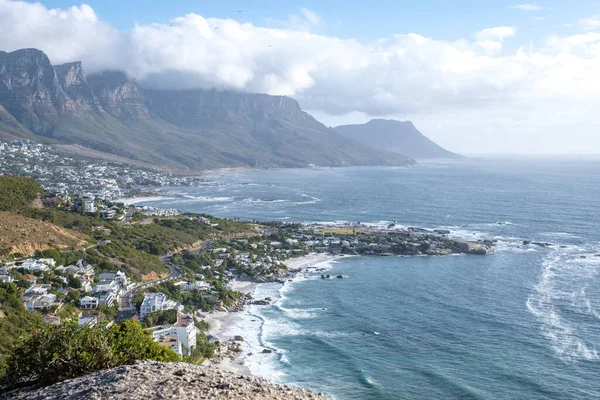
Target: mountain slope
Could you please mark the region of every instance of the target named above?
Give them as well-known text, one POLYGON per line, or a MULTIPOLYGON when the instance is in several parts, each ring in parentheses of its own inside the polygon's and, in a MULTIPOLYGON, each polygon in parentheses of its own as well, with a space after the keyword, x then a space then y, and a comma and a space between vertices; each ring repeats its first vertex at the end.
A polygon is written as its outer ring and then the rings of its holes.
POLYGON ((408 156, 412 158, 460 158, 461 156, 446 150, 429 139, 416 129, 412 122, 408 121, 385 120, 381 119, 374 119, 364 124, 352 125, 346 125, 335 127, 334 130, 346 137, 379 149, 390 151, 408 156))
POLYGON ((162 91, 145 89, 121 72, 112 71, 86 76, 79 61, 53 67, 48 58, 41 50, 25 49, 10 53, 0 52, 0 129, 9 134, 58 144, 75 144, 134 160, 172 168, 197 170, 210 168, 247 166, 256 167, 300 167, 312 164, 326 166, 365 165, 405 165, 415 162, 407 157, 375 149, 347 138, 328 128, 300 109, 297 102, 287 97, 212 90, 162 91))

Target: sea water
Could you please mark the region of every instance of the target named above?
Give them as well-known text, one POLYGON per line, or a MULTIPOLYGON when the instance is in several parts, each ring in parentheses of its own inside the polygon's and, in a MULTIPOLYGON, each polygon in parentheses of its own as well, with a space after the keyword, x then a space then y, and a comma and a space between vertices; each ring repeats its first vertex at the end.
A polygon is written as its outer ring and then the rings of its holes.
POLYGON ((489 256, 406 257, 351 257, 320 265, 332 273, 349 275, 348 279, 322 280, 319 273, 308 274, 284 285, 267 283, 256 288, 256 297, 272 297, 278 301, 271 307, 251 306, 242 318, 252 337, 245 338, 250 348, 270 348, 275 353, 251 355, 247 364, 253 371, 284 383, 317 389, 343 399, 600 399, 600 293, 600 158, 570 158, 473 159, 424 163, 412 168, 357 168, 241 171, 217 174, 214 182, 201 188, 163 188, 164 194, 182 194, 181 198, 151 203, 156 206, 248 219, 338 223, 348 221, 387 226, 393 220, 397 225, 452 229, 452 235, 476 239, 498 239, 497 253, 489 256), (526 240, 552 243, 548 248, 522 242, 526 240))

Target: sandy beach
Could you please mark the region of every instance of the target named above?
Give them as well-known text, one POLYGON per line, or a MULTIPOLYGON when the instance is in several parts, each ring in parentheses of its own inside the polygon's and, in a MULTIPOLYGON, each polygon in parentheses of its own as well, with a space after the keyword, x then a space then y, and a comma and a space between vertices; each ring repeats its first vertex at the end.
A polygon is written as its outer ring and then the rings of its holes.
POLYGON ((114 200, 114 202, 125 203, 123 204, 129 205, 138 204, 136 203, 145 202, 158 201, 162 200, 175 199, 175 197, 163 196, 148 196, 144 197, 139 197, 123 198, 114 200))
MULTIPOLYGON (((211 325, 208 334, 219 339, 222 343, 232 340, 237 334, 245 339, 241 342, 243 350, 236 359, 224 358, 219 362, 213 364, 224 370, 243 375, 258 375, 269 378, 264 374, 269 371, 261 366, 261 357, 273 357, 277 354, 270 354, 264 355, 260 353, 265 346, 262 346, 259 339, 253 336, 257 336, 262 321, 252 313, 251 306, 246 306, 244 311, 231 313, 223 311, 219 311, 205 314, 205 321, 211 325)), ((341 257, 323 253, 312 253, 305 256, 290 259, 285 262, 290 270, 306 270, 318 264, 337 259, 341 257)), ((260 283, 241 281, 234 281, 230 282, 232 288, 243 293, 251 293, 256 294, 259 285, 282 286, 278 283, 260 283)))

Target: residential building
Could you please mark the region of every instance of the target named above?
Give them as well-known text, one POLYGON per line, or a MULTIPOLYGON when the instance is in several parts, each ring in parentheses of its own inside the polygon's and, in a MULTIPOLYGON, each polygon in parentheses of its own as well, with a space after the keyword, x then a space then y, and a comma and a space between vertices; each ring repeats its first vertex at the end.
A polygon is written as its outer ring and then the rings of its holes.
POLYGON ((110 291, 107 291, 103 292, 95 293, 95 295, 98 299, 99 303, 102 304, 106 305, 108 307, 112 306, 116 298, 114 293, 110 291))
POLYGON ((158 311, 172 309, 182 309, 183 307, 177 304, 175 301, 167 299, 166 295, 160 293, 146 293, 140 309, 140 318, 144 318, 147 314, 158 311))
POLYGON ((98 320, 97 316, 91 315, 87 316, 82 313, 80 313, 78 319, 78 326, 83 326, 87 325, 91 327, 95 326, 97 324, 98 320))
POLYGON ((179 356, 189 355, 192 349, 196 347, 196 328, 194 324, 194 319, 192 315, 179 314, 178 319, 176 324, 169 326, 163 326, 151 328, 153 338, 157 342, 174 350, 179 356))
POLYGON ((95 297, 87 296, 86 296, 80 299, 80 306, 85 309, 94 309, 98 308, 99 304, 99 299, 95 297))

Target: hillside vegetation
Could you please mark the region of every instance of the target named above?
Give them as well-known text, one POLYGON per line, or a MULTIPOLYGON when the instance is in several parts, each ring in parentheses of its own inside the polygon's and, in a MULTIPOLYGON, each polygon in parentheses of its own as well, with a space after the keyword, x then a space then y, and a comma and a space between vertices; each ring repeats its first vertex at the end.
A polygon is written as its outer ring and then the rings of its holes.
POLYGON ((12 255, 23 256, 32 256, 37 251, 41 251, 49 249, 68 250, 78 249, 83 247, 91 241, 90 237, 84 234, 57 226, 48 222, 40 221, 17 214, 9 212, 0 212, 0 258, 7 257, 12 255))
POLYGON ((32 202, 39 197, 43 190, 40 184, 32 178, 20 177, 9 175, 0 175, 0 211, 13 211, 22 209, 29 206, 32 202))

